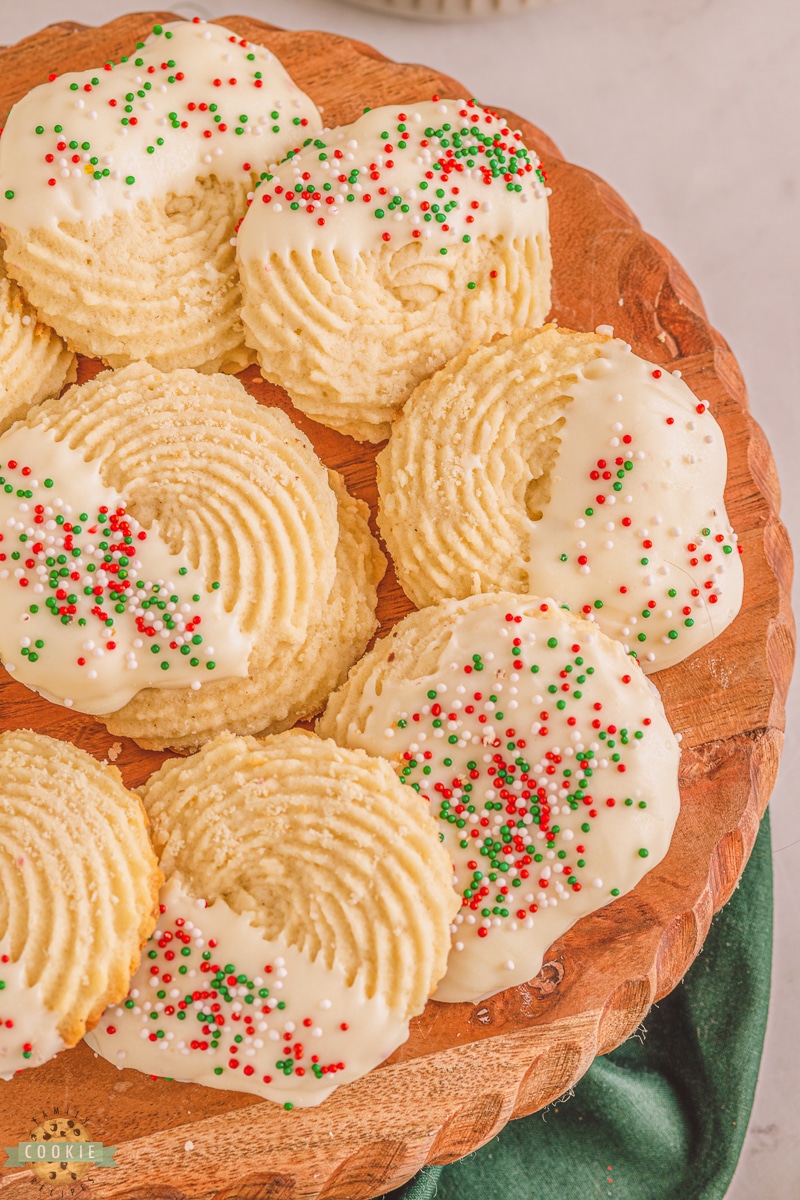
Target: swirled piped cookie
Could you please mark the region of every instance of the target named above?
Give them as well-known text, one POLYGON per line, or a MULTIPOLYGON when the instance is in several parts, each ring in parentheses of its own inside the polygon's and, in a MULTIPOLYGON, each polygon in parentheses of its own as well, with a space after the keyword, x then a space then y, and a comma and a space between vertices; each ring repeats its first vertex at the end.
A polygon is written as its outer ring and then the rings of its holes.
POLYGON ((639 659, 647 673, 673 665, 708 643, 731 623, 742 604, 743 576, 737 541, 724 506, 727 459, 723 435, 708 406, 675 374, 635 356, 624 342, 603 334, 578 333, 549 326, 537 331, 519 331, 462 354, 417 389, 394 426, 389 444, 378 457, 379 525, 394 560, 401 586, 418 607, 445 597, 503 590, 548 595, 589 617, 639 659))
POLYGON ((286 388, 296 406, 312 418, 363 441, 377 442, 388 436, 390 422, 416 385, 469 343, 487 339, 500 330, 541 323, 549 312, 551 267, 545 175, 537 157, 503 119, 473 102, 435 100, 368 110, 356 122, 308 140, 301 151, 275 168, 259 186, 238 235, 238 256, 244 298, 243 317, 248 343, 256 348, 264 377, 286 388))
POLYGON ((155 926, 157 897, 162 878, 147 833, 147 819, 140 799, 123 786, 118 771, 73 746, 27 730, 0 733, 0 1079, 10 1079, 17 1070, 42 1064, 64 1048, 74 1045, 97 1022, 106 1006, 124 998, 140 959, 140 950, 155 926))
POLYGON ((190 759, 168 762, 144 785, 143 796, 167 881, 162 897, 161 917, 126 1004, 108 1009, 89 1043, 115 1065, 222 1088, 255 1092, 288 1108, 318 1104, 338 1086, 358 1078, 387 1057, 407 1037, 409 1018, 419 1012, 444 971, 449 944, 449 924, 459 903, 451 885, 452 867, 426 803, 399 783, 389 764, 297 730, 262 740, 221 735, 190 759))
POLYGON ((47 397, 59 393, 65 383, 74 381, 76 374, 76 359, 52 329, 39 322, 35 311, 26 301, 16 284, 7 277, 2 257, 3 244, 0 238, 0 434, 31 407, 47 397))
POLYGON ((333 695, 317 726, 321 735, 390 759, 403 784, 428 800, 454 864, 461 907, 454 924, 448 970, 433 998, 445 1001, 476 1001, 536 976, 548 947, 578 920, 631 890, 666 855, 679 809, 678 774, 679 750, 655 688, 620 646, 586 620, 560 609, 553 601, 506 593, 443 602, 407 616, 354 667, 345 685, 333 695))
POLYGON ((270 162, 280 158, 321 123, 316 109, 269 51, 246 41, 225 28, 197 21, 154 26, 152 34, 117 63, 55 77, 28 93, 11 111, 0 144, 0 223, 7 243, 6 263, 41 317, 81 353, 100 357, 113 367, 144 359, 163 369, 239 370, 250 361, 239 318, 240 292, 232 240, 251 188, 270 162))
POLYGON ((281 729, 315 712, 363 651, 375 627, 376 587, 385 563, 368 529, 366 507, 348 495, 339 477, 322 466, 306 437, 278 410, 258 405, 235 378, 185 371, 162 373, 144 363, 109 372, 44 404, 0 438, 0 658, 13 677, 57 703, 100 716, 112 733, 130 736, 146 748, 195 747, 224 727, 243 732, 281 729))

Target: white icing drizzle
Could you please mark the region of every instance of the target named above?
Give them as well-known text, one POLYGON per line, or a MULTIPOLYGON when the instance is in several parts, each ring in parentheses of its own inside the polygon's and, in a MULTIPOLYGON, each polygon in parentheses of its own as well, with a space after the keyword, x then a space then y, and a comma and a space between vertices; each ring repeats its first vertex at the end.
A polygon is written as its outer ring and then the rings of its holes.
POLYGON ((85 1040, 113 1065, 223 1089, 253 1092, 290 1108, 316 1106, 341 1085, 352 1081, 378 1065, 408 1038, 408 1020, 392 1012, 380 996, 367 997, 361 974, 348 987, 343 970, 336 964, 330 969, 279 938, 267 940, 252 923, 252 915, 234 913, 221 897, 210 905, 192 896, 176 875, 161 890, 161 916, 133 980, 126 1003, 108 1008, 96 1029, 85 1040))
MULTIPOLYGON (((453 944, 446 973, 433 998, 444 1001, 477 1001, 536 976, 547 948, 579 919, 632 889, 666 854, 679 810, 678 773, 679 751, 656 690, 632 661, 587 622, 579 634, 565 618, 546 620, 525 613, 533 603, 499 601, 459 615, 456 601, 442 605, 443 636, 436 669, 426 677, 404 681, 373 675, 358 702, 358 718, 336 734, 345 743, 391 759, 404 781, 429 799, 454 862, 456 887, 465 900, 452 928, 453 944)), ((553 600, 538 602, 552 615, 560 612, 553 600)))
POLYGON ((238 234, 238 252, 242 260, 261 262, 276 252, 288 259, 296 251, 305 258, 312 250, 323 248, 353 260, 366 250, 393 249, 414 241, 434 238, 443 256, 474 238, 540 237, 548 244, 548 194, 537 155, 524 147, 520 133, 510 130, 503 119, 470 101, 438 100, 409 105, 392 105, 368 111, 353 124, 326 131, 272 171, 259 187, 238 234))
POLYGON ((63 1049, 65 1044, 58 1030, 59 1016, 45 1005, 39 984, 28 985, 24 958, 12 961, 8 936, 0 940, 0 1080, 10 1080, 17 1071, 43 1064, 63 1049))
POLYGON ((617 338, 603 345, 600 357, 591 359, 564 389, 571 398, 559 436, 561 445, 550 479, 550 500, 540 520, 530 523, 528 558, 530 592, 551 595, 597 622, 601 629, 638 656, 646 673, 676 664, 717 636, 732 621, 742 605, 743 575, 737 541, 723 502, 727 463, 723 434, 709 410, 680 379, 631 353, 629 346, 617 338))
POLYGON ((30 91, 12 110, 0 141, 0 224, 19 230, 73 221, 92 222, 140 200, 190 190, 196 179, 212 175, 222 180, 253 179, 321 124, 316 108, 267 49, 248 43, 222 26, 192 21, 161 25, 126 61, 84 72, 61 75, 30 91))
POLYGON ((114 712, 145 687, 197 687, 210 678, 246 677, 253 636, 242 631, 237 611, 226 612, 219 590, 181 554, 172 554, 154 522, 145 530, 125 508, 125 499, 102 482, 98 460, 88 461, 49 431, 17 424, 0 439, 0 659, 13 677, 52 701, 92 714, 114 712), (108 526, 97 519, 105 507, 108 526), (116 595, 109 588, 125 588, 116 595))

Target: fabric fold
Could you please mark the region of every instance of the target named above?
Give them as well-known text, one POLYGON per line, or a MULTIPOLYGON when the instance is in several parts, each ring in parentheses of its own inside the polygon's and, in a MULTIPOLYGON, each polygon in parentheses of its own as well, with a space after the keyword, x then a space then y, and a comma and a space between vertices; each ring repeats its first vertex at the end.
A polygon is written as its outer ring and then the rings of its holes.
POLYGON ((596 1060, 570 1096, 527 1118, 508 1124, 488 1146, 446 1167, 429 1167, 381 1200, 559 1200, 611 1197, 615 1200, 723 1200, 738 1161, 750 1116, 763 1046, 770 991, 773 911, 773 884, 769 816, 767 812, 741 881, 728 904, 715 918, 701 954, 676 989, 652 1009, 639 1031, 610 1054, 596 1060))

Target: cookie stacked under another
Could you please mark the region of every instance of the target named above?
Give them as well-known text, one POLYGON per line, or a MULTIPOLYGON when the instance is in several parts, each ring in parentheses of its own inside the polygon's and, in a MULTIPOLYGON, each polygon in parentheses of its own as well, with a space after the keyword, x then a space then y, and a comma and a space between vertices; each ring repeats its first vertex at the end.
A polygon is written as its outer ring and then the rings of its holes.
POLYGON ((141 949, 155 926, 157 897, 162 878, 147 835, 147 820, 140 799, 123 786, 118 771, 71 745, 24 729, 0 734, 0 1078, 9 1079, 16 1070, 41 1064, 65 1047, 73 1046, 97 1022, 106 1006, 123 998, 139 962, 141 949))
POLYGON ((143 363, 100 376, 41 406, 0 439, 3 490, 0 494, 5 560, 0 563, 0 643, 4 665, 19 680, 62 704, 101 716, 112 733, 134 737, 145 748, 195 747, 223 728, 247 732, 281 729, 318 710, 364 649, 375 627, 376 586, 385 563, 368 529, 366 506, 348 496, 339 477, 320 463, 306 438, 281 411, 258 405, 233 378, 187 371, 162 373, 143 363))
POLYGON ((40 322, 35 311, 25 300, 17 285, 8 278, 2 258, 3 244, 0 238, 0 434, 25 413, 29 408, 48 397, 59 393, 66 382, 74 382, 76 374, 76 357, 52 330, 40 322))

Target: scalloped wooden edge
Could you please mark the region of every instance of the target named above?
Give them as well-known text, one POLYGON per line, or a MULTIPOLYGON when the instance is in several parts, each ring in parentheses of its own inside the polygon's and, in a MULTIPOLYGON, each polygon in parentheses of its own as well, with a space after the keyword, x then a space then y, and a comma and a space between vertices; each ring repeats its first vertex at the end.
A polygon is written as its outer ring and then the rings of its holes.
MULTIPOLYGON (((663 262, 664 311, 677 302, 710 340, 715 374, 743 411, 747 433, 747 465, 769 508, 763 531, 763 558, 778 582, 779 603, 768 630, 766 650, 773 689, 767 722, 734 737, 705 743, 686 752, 681 773, 695 785, 714 767, 714 786, 736 790, 738 817, 713 846, 706 883, 692 905, 676 915, 652 944, 649 965, 617 983, 601 1004, 546 1024, 491 1036, 491 1055, 485 1038, 407 1061, 392 1062, 348 1088, 344 1104, 296 1112, 265 1120, 264 1105, 255 1104, 123 1143, 117 1153, 120 1168, 91 1186, 98 1200, 277 1200, 360 1200, 402 1184, 426 1163, 448 1163, 488 1142, 506 1123, 548 1105, 575 1085, 597 1055, 606 1053, 630 1036, 653 1003, 676 986, 700 950, 714 913, 728 900, 748 858, 775 779, 783 741, 784 707, 794 653, 794 624, 790 607, 791 549, 778 513, 780 498, 775 464, 763 433, 751 417, 739 367, 723 338, 709 327, 701 299, 680 265, 659 242, 647 239, 663 262), (375 1113, 390 1113, 392 1136, 376 1126, 375 1113), (195 1144, 190 1154, 183 1148, 188 1136, 195 1144), (742 781, 745 760, 750 772, 742 781)), ((600 203, 638 230, 638 219, 608 183, 580 168, 570 168, 594 184, 600 203)), ((4 1176, 0 1188, 11 1200, 28 1194, 32 1175, 25 1171, 4 1176)), ((282 32, 246 17, 217 18, 247 37, 258 31, 282 32)), ((104 26, 144 28, 148 22, 169 19, 170 13, 133 14, 104 26)), ((681 352, 658 303, 652 317, 673 355, 681 352)), ((536 130, 534 144, 554 162, 562 158, 550 139, 536 130)), ((351 50, 380 62, 391 62, 370 47, 350 41, 351 50)), ((80 33, 86 27, 63 21, 46 32, 80 33)), ((18 50, 32 54, 39 34, 19 44, 18 50)), ((432 72, 442 85, 464 94, 462 86, 432 72)), ((528 124, 508 112, 509 121, 528 124)))

